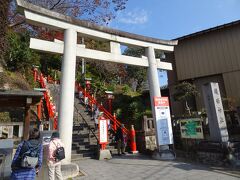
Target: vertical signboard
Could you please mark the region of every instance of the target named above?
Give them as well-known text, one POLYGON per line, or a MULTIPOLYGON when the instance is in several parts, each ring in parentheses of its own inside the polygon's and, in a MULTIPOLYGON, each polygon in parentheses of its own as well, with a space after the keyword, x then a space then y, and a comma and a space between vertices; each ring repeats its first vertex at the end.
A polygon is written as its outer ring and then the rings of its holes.
POLYGON ((221 96, 218 83, 211 82, 211 83, 206 84, 203 86, 203 90, 204 100, 207 112, 207 115, 209 120, 209 124, 210 134, 211 140, 225 142, 227 142, 229 138, 228 133, 226 122, 225 118, 224 111, 222 103, 221 96))
POLYGON ((99 144, 107 144, 108 142, 108 120, 106 119, 102 116, 99 118, 99 144))
POLYGON ((164 145, 173 144, 173 137, 171 120, 170 113, 168 97, 154 97, 154 104, 156 116, 156 121, 158 137, 158 144, 160 145, 164 145))

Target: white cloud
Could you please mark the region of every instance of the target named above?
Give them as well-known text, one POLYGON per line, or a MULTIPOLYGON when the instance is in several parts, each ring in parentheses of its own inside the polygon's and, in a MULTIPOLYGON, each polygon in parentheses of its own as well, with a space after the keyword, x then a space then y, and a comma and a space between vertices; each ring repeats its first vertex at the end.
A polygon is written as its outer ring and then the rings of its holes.
POLYGON ((119 13, 117 19, 119 22, 127 24, 143 24, 147 22, 148 20, 148 14, 146 10, 142 9, 140 9, 136 8, 131 11, 119 13))

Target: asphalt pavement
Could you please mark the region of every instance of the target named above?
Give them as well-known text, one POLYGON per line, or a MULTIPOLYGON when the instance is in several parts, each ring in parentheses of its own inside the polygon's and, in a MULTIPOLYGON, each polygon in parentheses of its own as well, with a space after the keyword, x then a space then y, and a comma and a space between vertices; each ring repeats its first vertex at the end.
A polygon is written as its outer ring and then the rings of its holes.
POLYGON ((132 155, 127 155, 125 156, 115 156, 110 160, 105 160, 101 161, 92 159, 86 159, 75 162, 73 162, 79 164, 79 168, 82 173, 82 176, 75 177, 74 180, 240 180, 240 175, 236 173, 232 173, 223 169, 217 169, 202 165, 187 163, 179 161, 164 161, 154 160, 149 157, 140 155, 136 156, 132 155))

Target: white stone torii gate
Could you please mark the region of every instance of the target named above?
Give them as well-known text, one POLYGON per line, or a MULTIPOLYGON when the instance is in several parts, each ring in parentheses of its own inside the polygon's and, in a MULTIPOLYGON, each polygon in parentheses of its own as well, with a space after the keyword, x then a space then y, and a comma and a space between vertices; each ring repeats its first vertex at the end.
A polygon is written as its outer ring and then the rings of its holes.
MULTIPOLYGON (((62 74, 61 79, 60 101, 59 112, 59 123, 58 125, 61 138, 65 146, 65 153, 66 157, 65 162, 71 162, 72 133, 74 105, 75 67, 76 69, 76 56, 85 58, 109 62, 122 63, 124 64, 148 67, 148 79, 150 90, 152 111, 156 126, 155 107, 154 109, 153 98, 156 96, 161 96, 157 69, 173 70, 171 63, 163 62, 155 58, 155 50, 159 50, 165 52, 170 52, 174 50, 174 45, 177 45, 177 41, 168 41, 152 38, 142 36, 99 26, 85 21, 81 21, 34 5, 22 0, 17 0, 17 5, 24 9, 24 14, 27 22, 31 24, 51 28, 60 31, 64 31, 64 42, 57 40, 53 42, 31 38, 30 43, 30 48, 37 50, 53 53, 63 54, 63 59, 61 69, 62 74), (82 37, 89 37, 95 39, 102 40, 110 42, 110 52, 104 52, 96 50, 88 49, 82 44, 77 44, 77 37, 78 35, 82 37), (146 50, 146 56, 139 58, 121 55, 120 44, 131 46, 144 47, 146 50)), ((159 150, 161 149, 158 143, 158 136, 157 138, 157 145, 159 150)), ((156 137, 158 129, 156 128, 156 137)))

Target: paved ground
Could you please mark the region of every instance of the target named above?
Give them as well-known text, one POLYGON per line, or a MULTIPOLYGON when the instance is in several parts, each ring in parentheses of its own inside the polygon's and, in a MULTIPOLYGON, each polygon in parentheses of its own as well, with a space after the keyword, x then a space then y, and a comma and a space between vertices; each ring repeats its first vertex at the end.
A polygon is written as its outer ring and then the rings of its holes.
POLYGON ((206 167, 200 165, 196 165, 174 161, 174 162, 163 161, 153 160, 146 157, 127 156, 121 157, 115 157, 111 160, 101 161, 91 159, 83 160, 76 162, 79 166, 80 170, 84 172, 87 176, 77 177, 72 179, 77 180, 141 180, 145 179, 150 180, 240 180, 240 176, 235 175, 221 171, 212 170, 206 167))

